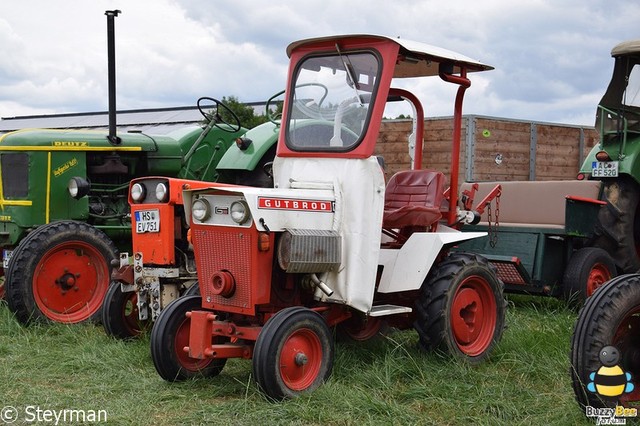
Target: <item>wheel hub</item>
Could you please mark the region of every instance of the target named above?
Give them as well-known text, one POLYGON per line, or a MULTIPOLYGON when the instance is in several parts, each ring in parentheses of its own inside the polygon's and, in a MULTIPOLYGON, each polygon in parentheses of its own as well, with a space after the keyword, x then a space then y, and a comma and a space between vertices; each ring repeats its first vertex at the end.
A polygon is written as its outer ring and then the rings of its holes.
POLYGON ((60 287, 63 292, 73 289, 77 291, 79 289, 76 285, 76 278, 79 278, 79 274, 75 275, 67 272, 59 278, 54 281, 60 287))
POLYGON ((302 366, 308 363, 308 358, 305 353, 300 352, 295 355, 295 364, 298 366, 302 366))
POLYGON ((474 341, 477 337, 481 328, 477 326, 478 318, 482 316, 482 305, 479 294, 471 288, 463 288, 457 295, 454 301, 454 322, 453 326, 455 335, 458 340, 466 344, 474 341))

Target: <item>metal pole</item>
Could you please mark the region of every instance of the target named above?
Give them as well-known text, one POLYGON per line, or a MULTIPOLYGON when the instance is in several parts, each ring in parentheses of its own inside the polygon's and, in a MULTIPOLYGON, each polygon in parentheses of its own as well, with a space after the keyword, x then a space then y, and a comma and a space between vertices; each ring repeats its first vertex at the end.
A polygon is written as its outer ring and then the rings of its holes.
POLYGON ((111 144, 118 145, 121 143, 121 139, 116 135, 116 79, 115 56, 115 36, 114 19, 122 11, 118 10, 105 11, 107 18, 107 33, 108 55, 108 88, 109 110, 109 134, 107 137, 111 144))

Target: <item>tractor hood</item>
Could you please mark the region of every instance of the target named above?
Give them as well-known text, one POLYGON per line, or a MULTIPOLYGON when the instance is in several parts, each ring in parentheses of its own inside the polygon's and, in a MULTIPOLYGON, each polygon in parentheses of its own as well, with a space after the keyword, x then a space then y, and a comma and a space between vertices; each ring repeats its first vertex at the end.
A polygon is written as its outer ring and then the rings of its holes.
POLYGON ((164 137, 157 137, 151 138, 142 134, 122 134, 122 144, 114 146, 106 139, 108 132, 94 131, 78 131, 43 129, 28 129, 8 133, 0 136, 0 150, 43 151, 54 151, 58 150, 63 151, 156 151, 158 139, 169 139, 175 142, 172 138, 164 137))

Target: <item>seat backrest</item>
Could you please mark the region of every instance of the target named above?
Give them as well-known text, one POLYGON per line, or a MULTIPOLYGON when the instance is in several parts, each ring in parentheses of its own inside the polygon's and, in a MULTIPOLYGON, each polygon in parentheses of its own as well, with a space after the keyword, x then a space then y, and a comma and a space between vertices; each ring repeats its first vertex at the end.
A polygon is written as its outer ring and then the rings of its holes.
POLYGON ((428 207, 439 208, 442 202, 445 180, 444 174, 438 171, 428 170, 409 170, 396 173, 389 179, 385 193, 385 209, 396 209, 408 205, 424 206, 428 207))

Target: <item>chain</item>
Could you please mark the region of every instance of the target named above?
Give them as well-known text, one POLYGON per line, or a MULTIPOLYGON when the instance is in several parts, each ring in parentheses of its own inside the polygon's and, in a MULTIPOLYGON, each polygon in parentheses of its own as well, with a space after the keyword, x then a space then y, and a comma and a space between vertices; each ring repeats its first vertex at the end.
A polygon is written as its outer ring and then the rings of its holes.
POLYGON ((487 204, 488 224, 488 234, 490 246, 494 249, 497 244, 498 240, 499 216, 500 212, 500 194, 496 198, 495 221, 492 226, 492 214, 491 203, 487 204))

